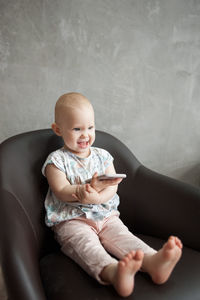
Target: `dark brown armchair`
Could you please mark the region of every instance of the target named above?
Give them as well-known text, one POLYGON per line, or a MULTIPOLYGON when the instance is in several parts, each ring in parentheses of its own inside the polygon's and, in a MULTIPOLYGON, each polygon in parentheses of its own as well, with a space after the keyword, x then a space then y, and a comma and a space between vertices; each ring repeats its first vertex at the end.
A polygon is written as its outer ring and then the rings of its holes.
MULTIPOLYGON (((44 198, 47 191, 47 183, 41 172, 41 168, 45 159, 50 152, 62 146, 62 140, 49 129, 45 129, 26 133, 12 137, 0 145, 0 262, 2 267, 9 300, 68 300, 78 300, 82 299, 95 300, 121 299, 111 286, 102 286, 89 276, 75 263, 61 253, 59 246, 55 241, 51 230, 44 225, 44 198)), ((146 299, 161 300, 200 300, 200 189, 162 175, 150 170, 141 164, 124 144, 114 137, 106 133, 97 131, 95 145, 107 149, 115 157, 115 166, 118 173, 127 173, 127 179, 122 182, 119 187, 121 218, 131 231, 138 235, 152 246, 159 249, 163 242, 172 234, 180 237, 184 245, 183 256, 166 284, 159 286, 154 284, 145 273, 137 273, 134 293, 126 299, 142 300, 146 299)))

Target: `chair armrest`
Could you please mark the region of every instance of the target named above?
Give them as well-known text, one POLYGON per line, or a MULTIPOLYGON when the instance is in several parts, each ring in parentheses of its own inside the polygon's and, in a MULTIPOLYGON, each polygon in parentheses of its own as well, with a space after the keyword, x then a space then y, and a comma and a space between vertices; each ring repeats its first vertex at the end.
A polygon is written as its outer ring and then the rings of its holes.
POLYGON ((38 250, 37 243, 33 235, 33 231, 25 213, 13 195, 5 191, 1 191, 1 195, 0 226, 0 234, 1 238, 0 251, 0 258, 6 287, 8 296, 8 299, 44 300, 46 299, 43 287, 41 281, 39 266, 38 250), (12 211, 9 219, 9 210, 12 211), (6 206, 4 204, 6 200, 6 206))
POLYGON ((128 209, 132 211, 132 217, 129 217, 129 225, 132 221, 132 230, 142 233, 166 239, 169 235, 177 235, 185 245, 192 248, 200 251, 200 241, 199 237, 200 227, 200 189, 196 187, 171 178, 160 174, 150 170, 144 166, 140 166, 135 177, 129 180, 127 187, 129 192, 128 209))

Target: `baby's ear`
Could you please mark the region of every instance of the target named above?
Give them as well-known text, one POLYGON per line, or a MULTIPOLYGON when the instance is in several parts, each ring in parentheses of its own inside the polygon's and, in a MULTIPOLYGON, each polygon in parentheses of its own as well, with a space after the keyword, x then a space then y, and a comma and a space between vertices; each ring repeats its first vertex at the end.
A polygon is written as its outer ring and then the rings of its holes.
POLYGON ((52 129, 56 135, 61 136, 61 132, 59 126, 55 123, 54 122, 51 126, 52 129))

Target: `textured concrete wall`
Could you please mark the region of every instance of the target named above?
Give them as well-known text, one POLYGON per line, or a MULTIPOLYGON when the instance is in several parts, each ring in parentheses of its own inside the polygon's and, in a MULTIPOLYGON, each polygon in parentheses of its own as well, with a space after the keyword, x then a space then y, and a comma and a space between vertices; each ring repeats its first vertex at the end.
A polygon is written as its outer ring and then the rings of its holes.
POLYGON ((18 133, 34 129, 49 127, 53 119, 53 108, 56 100, 63 92, 78 91, 86 95, 93 103, 96 113, 96 128, 112 133, 128 145, 142 163, 160 172, 199 185, 200 171, 200 30, 200 0, 56 0, 0 0, 0 131, 1 140, 18 133))

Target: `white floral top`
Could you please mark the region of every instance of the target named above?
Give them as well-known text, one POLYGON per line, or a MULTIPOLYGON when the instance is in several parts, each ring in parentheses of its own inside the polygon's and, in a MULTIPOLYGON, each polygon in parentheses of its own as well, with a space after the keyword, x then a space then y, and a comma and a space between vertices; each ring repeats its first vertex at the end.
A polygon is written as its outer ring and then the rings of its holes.
MULTIPOLYGON (((72 185, 80 182, 84 184, 87 180, 91 178, 95 172, 98 172, 98 175, 104 175, 106 168, 113 162, 113 157, 106 150, 95 147, 91 147, 91 152, 88 158, 81 158, 63 148, 62 148, 51 153, 47 158, 43 166, 42 172, 45 177, 45 169, 48 164, 53 164, 60 170, 66 174, 66 178, 72 185)), ((45 201, 46 217, 45 219, 47 226, 52 226, 57 224, 63 221, 67 220, 83 215, 85 215, 87 219, 100 220, 109 216, 114 209, 116 212, 119 204, 119 197, 116 193, 111 199, 105 203, 97 205, 95 204, 82 204, 79 202, 68 202, 68 203, 60 201, 49 188, 45 201)))

